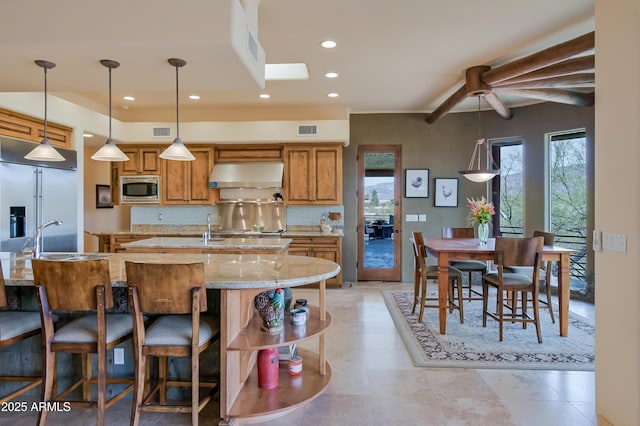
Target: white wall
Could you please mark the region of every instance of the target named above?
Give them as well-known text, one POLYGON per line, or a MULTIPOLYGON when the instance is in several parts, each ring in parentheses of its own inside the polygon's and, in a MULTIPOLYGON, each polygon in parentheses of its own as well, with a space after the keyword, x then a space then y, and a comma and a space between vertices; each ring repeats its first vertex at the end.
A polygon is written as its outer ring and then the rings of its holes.
POLYGON ((596 191, 595 226, 598 230, 627 234, 627 253, 597 252, 595 258, 596 284, 596 411, 600 415, 614 425, 631 426, 640 425, 640 266, 639 257, 640 223, 640 192, 637 186, 640 180, 640 2, 636 0, 596 0, 596 116, 595 173, 596 191))

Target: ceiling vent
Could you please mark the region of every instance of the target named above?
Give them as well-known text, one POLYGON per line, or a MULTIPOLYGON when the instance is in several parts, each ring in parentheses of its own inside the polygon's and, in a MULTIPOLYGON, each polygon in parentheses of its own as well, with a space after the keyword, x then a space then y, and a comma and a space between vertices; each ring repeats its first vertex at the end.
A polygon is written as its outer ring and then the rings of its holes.
POLYGON ((154 127, 152 130, 152 137, 157 138, 167 138, 171 137, 171 128, 169 127, 154 127))
POLYGON ((318 133, 318 128, 316 124, 299 124, 297 127, 297 135, 300 136, 316 136, 318 133))

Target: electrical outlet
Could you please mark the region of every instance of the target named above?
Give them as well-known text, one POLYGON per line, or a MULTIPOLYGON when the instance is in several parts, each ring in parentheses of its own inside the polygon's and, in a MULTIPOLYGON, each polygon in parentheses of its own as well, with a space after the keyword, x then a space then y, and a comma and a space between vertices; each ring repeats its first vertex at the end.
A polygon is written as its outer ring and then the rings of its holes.
POLYGON ((157 220, 161 222, 162 220, 163 222, 163 213, 159 212, 161 213, 157 213, 157 220))
POLYGON ((114 365, 124 365, 124 348, 114 348, 114 353, 113 351, 114 357, 114 365))

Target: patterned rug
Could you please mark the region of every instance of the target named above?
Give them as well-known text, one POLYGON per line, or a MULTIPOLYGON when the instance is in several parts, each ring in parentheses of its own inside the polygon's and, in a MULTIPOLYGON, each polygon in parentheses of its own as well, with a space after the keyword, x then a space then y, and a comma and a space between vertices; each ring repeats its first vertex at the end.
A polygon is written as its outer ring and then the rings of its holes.
POLYGON ((559 324, 553 324, 546 308, 541 308, 540 317, 543 344, 538 344, 535 328, 531 323, 524 331, 521 324, 505 323, 503 342, 499 341, 498 322, 490 318, 487 319, 487 328, 482 328, 482 301, 466 301, 464 307, 464 324, 460 324, 458 312, 448 313, 446 335, 441 335, 438 331, 438 309, 425 308, 423 323, 418 322, 419 307, 416 307, 416 313, 412 315, 413 292, 399 291, 383 291, 384 300, 415 365, 419 367, 444 367, 506 369, 585 370, 594 370, 594 337, 595 331, 593 322, 570 312, 568 337, 559 337, 559 324))

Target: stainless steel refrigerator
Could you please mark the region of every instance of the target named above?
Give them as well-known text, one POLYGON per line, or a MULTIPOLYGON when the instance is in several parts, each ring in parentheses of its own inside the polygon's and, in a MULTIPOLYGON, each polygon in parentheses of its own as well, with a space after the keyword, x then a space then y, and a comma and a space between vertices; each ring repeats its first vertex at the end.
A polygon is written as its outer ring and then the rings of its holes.
POLYGON ((61 225, 47 227, 43 232, 41 252, 77 252, 77 155, 76 151, 56 148, 65 158, 65 162, 51 162, 41 163, 24 159, 24 156, 37 144, 0 137, 0 252, 20 252, 26 247, 33 247, 36 229, 42 224, 55 219, 62 221, 61 225))

